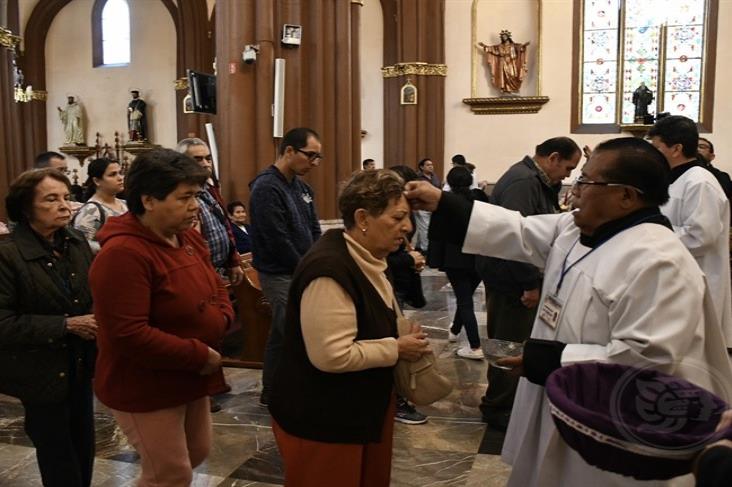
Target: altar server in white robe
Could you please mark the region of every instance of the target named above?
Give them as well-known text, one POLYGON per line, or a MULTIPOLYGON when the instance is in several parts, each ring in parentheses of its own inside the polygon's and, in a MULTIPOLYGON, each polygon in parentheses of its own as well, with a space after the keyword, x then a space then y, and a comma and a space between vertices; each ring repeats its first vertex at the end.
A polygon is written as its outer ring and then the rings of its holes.
POLYGON ((513 466, 508 487, 564 487, 658 485, 693 485, 691 475, 668 482, 641 482, 591 467, 562 440, 552 421, 543 385, 550 372, 567 364, 598 361, 653 368, 685 378, 730 400, 731 396, 732 372, 703 274, 657 207, 668 200, 668 168, 661 153, 639 138, 620 138, 598 145, 572 189, 576 210, 571 213, 523 217, 519 213, 484 203, 465 203, 424 183, 408 183, 407 196, 416 208, 434 211, 429 238, 463 242, 463 251, 531 263, 545 270, 544 286, 536 321, 522 357, 503 360, 523 371, 502 454, 505 461, 513 466))
POLYGON ((684 116, 669 116, 658 121, 649 132, 651 143, 663 153, 671 169, 671 177, 669 191, 669 201, 661 207, 661 211, 670 221, 675 232, 694 257, 706 277, 728 349, 732 349, 732 292, 730 283, 729 238, 730 207, 728 199, 716 178, 704 165, 703 161, 697 159, 698 145, 698 130, 695 122, 684 116))

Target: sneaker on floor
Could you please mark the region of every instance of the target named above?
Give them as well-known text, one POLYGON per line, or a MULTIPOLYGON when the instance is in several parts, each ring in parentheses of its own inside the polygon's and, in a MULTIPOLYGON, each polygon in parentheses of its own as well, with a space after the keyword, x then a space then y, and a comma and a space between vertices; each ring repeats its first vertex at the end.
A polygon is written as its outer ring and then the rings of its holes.
POLYGON ((459 357, 476 360, 483 360, 484 356, 481 348, 473 349, 468 346, 457 349, 457 354, 459 357))
POLYGON ((415 409, 416 408, 405 401, 400 401, 397 406, 395 417, 395 421, 397 421, 406 424, 414 425, 426 423, 428 419, 426 415, 422 414, 415 409))
POLYGON ((262 393, 259 398, 258 405, 263 408, 267 408, 268 406, 269 400, 269 396, 262 393))
POLYGON ((211 413, 215 413, 221 411, 222 407, 220 403, 212 399, 210 403, 210 411, 211 413))
POLYGON ((448 342, 453 343, 457 341, 458 335, 454 334, 449 330, 448 331, 448 342))

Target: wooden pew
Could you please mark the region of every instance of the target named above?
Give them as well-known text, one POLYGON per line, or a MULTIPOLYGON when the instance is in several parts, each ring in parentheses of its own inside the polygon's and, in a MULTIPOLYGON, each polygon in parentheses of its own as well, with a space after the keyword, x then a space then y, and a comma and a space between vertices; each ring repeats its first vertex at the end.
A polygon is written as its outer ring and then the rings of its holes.
POLYGON ((233 347, 236 351, 234 355, 228 356, 224 353, 223 365, 231 367, 261 368, 264 356, 264 351, 271 323, 271 306, 262 293, 257 271, 251 265, 252 257, 251 253, 242 255, 241 263, 245 276, 242 284, 233 288, 233 292, 236 298, 238 328, 224 339, 224 352, 233 347))

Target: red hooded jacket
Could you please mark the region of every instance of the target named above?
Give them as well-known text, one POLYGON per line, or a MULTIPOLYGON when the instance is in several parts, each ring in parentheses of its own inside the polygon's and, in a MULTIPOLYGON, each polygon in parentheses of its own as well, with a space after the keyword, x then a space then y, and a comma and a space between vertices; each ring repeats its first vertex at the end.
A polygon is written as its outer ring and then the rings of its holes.
POLYGON ((233 312, 226 288, 212 267, 206 243, 196 231, 188 230, 178 235, 181 247, 173 248, 141 223, 136 216, 126 212, 123 216, 110 218, 96 235, 102 246, 91 267, 89 280, 94 301, 94 313, 99 327, 97 341, 99 349, 95 379, 95 392, 100 401, 112 409, 129 412, 145 412, 178 406, 207 395, 222 392, 224 387, 222 371, 206 376, 198 374, 207 361, 209 347, 218 348, 227 326, 233 319, 233 312))

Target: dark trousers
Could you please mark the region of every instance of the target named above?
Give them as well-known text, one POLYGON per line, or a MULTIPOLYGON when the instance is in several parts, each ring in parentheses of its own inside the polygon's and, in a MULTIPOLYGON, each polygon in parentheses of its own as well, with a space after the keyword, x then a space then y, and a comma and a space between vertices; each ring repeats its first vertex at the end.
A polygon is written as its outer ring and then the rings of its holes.
POLYGON ((70 381, 70 396, 68 400, 60 403, 40 404, 24 403, 25 413, 25 431, 33 443, 36 450, 36 456, 44 487, 89 487, 91 484, 95 451, 95 434, 92 387, 90 378, 78 379, 72 377, 70 381))
POLYGON ((451 285, 456 298, 456 310, 451 331, 456 336, 464 326, 471 348, 475 349, 480 348, 480 341, 477 322, 474 311, 473 295, 480 282, 480 278, 475 270, 465 269, 446 269, 446 274, 451 285))
POLYGON ((283 344, 288 294, 291 281, 291 275, 280 275, 268 274, 259 272, 259 277, 263 293, 271 305, 272 309, 272 317, 270 331, 265 348, 262 377, 263 390, 262 394, 263 399, 267 400, 271 392, 274 375, 280 360, 283 344))
MULTIPOLYGON (((529 338, 536 313, 536 308, 528 309, 520 303, 520 296, 491 291, 490 296, 487 317, 488 334, 489 338, 519 342, 523 342, 529 338)), ((492 411, 510 412, 513 404, 519 378, 511 376, 506 370, 488 366, 488 385, 485 395, 482 399, 480 408, 485 418, 492 411)))

